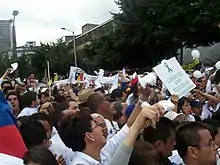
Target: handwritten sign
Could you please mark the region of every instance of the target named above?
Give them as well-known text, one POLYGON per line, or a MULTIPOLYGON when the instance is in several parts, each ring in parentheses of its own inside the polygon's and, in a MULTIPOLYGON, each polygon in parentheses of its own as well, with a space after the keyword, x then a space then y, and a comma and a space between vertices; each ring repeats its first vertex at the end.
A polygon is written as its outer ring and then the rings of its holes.
POLYGON ((165 85, 171 94, 175 94, 179 96, 179 98, 183 97, 184 96, 189 92, 196 87, 195 85, 189 77, 185 72, 178 62, 174 56, 173 58, 172 58, 168 60, 163 60, 160 64, 153 68, 153 69, 161 80, 165 85))

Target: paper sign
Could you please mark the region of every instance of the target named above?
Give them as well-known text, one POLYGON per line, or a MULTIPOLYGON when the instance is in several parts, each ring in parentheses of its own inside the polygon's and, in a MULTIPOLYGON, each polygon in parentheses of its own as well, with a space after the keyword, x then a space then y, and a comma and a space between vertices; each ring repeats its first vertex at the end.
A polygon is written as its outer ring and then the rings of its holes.
POLYGON ((172 58, 168 60, 163 60, 160 64, 153 68, 153 69, 169 91, 172 95, 175 94, 179 96, 179 98, 183 97, 184 96, 189 92, 196 87, 196 86, 189 77, 183 69, 178 62, 174 56, 173 58, 172 58))

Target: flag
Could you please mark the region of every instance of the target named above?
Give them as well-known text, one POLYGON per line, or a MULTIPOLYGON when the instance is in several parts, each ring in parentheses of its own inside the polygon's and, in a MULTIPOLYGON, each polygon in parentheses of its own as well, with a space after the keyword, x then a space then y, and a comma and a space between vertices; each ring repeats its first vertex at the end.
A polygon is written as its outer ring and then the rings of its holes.
POLYGON ((59 77, 57 73, 55 73, 54 79, 54 83, 56 81, 58 81, 59 77))
MULTIPOLYGON (((0 155, 1 165, 6 163, 2 163, 2 161, 5 162, 9 162, 11 161, 6 159, 11 158, 17 159, 19 160, 23 158, 24 155, 27 150, 24 143, 19 131, 18 132, 16 120, 10 110, 11 107, 9 105, 3 95, 2 91, 0 91, 0 155)), ((16 163, 11 163, 14 164, 16 163)))

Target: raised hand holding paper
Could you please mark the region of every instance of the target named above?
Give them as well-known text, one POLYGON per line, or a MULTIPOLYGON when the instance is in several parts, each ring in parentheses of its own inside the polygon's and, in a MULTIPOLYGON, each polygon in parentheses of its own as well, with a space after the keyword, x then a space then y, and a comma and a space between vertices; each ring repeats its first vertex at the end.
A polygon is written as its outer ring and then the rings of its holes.
POLYGON ((18 63, 14 63, 12 64, 11 65, 12 69, 10 73, 13 73, 16 69, 17 71, 18 65, 18 63))

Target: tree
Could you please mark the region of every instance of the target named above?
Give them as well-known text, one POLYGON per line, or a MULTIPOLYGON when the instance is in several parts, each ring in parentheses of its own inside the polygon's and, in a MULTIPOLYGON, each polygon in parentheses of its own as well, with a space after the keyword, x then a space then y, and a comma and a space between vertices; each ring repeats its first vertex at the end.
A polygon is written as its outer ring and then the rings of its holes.
POLYGON ((62 39, 58 39, 56 43, 52 42, 53 43, 45 43, 47 44, 41 43, 40 45, 36 52, 31 58, 31 65, 33 66, 33 70, 32 71, 36 73, 38 77, 43 77, 46 69, 47 69, 47 61, 51 62, 50 63, 50 68, 51 74, 55 73, 55 72, 59 74, 65 74, 68 72, 69 68, 73 61, 73 57, 71 53, 70 54, 71 49, 70 46, 66 45, 66 44, 62 39))
POLYGON ((119 14, 114 14, 115 17, 116 27, 115 31, 109 34, 103 36, 93 41, 89 47, 88 58, 93 61, 95 66, 99 66, 105 69, 119 69, 125 66, 132 68, 144 68, 147 66, 151 67, 163 59, 178 55, 177 50, 183 50, 184 47, 192 48, 198 46, 207 46, 220 41, 220 26, 219 22, 220 18, 220 1, 216 0, 206 1, 208 0, 129 0, 119 0, 117 3, 121 10, 119 14))

